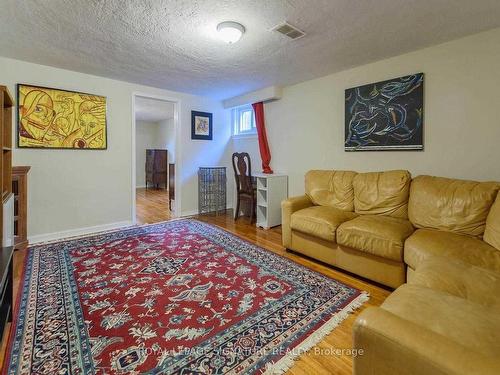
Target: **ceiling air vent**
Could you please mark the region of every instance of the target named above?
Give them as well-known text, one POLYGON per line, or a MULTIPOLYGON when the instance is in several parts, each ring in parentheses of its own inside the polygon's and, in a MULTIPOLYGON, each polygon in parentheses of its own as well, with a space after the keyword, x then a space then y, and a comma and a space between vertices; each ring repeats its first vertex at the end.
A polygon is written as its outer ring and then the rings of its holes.
POLYGON ((272 31, 276 31, 294 40, 298 39, 306 35, 305 32, 304 32, 292 25, 286 22, 283 23, 278 25, 273 28, 272 27, 272 31))

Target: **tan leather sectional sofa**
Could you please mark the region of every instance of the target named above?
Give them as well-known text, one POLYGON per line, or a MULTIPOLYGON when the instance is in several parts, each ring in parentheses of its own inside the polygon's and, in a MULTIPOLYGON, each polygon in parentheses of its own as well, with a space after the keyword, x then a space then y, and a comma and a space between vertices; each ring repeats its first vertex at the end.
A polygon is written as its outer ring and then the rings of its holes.
POLYGON ((355 347, 364 349, 364 354, 354 358, 354 374, 500 374, 500 205, 499 182, 477 182, 418 175, 413 181, 408 171, 394 171, 370 173, 358 173, 347 171, 309 171, 306 176, 306 195, 283 201, 283 246, 396 289, 379 308, 371 307, 362 312, 355 322, 353 329, 355 347))

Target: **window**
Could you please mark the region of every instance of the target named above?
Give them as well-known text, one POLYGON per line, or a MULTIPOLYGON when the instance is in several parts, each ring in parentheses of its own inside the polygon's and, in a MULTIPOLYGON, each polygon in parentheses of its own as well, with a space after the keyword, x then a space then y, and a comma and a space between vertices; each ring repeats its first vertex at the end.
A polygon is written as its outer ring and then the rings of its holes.
POLYGON ((257 133, 256 129, 255 118, 253 109, 251 105, 246 105, 232 109, 233 136, 237 136, 256 135, 257 133))

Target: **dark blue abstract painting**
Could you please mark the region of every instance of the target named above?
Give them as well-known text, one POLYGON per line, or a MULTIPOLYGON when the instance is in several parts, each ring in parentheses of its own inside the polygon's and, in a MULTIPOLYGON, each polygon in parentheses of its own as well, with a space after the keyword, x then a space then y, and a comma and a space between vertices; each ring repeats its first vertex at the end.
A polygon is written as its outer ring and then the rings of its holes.
POLYGON ((423 91, 424 77, 423 73, 411 75, 345 90, 345 151, 402 150, 423 150, 423 91))

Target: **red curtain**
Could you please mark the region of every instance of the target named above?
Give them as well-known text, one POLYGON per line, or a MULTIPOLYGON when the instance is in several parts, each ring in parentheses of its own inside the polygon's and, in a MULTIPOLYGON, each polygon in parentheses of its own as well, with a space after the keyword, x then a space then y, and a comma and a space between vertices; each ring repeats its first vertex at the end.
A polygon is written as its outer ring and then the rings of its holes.
POLYGON ((258 137, 259 146, 262 163, 263 173, 268 174, 272 174, 273 172, 269 165, 271 160, 271 155, 268 143, 266 131, 265 127, 264 114, 264 109, 263 102, 260 102, 252 104, 254 111, 257 131, 258 137))

